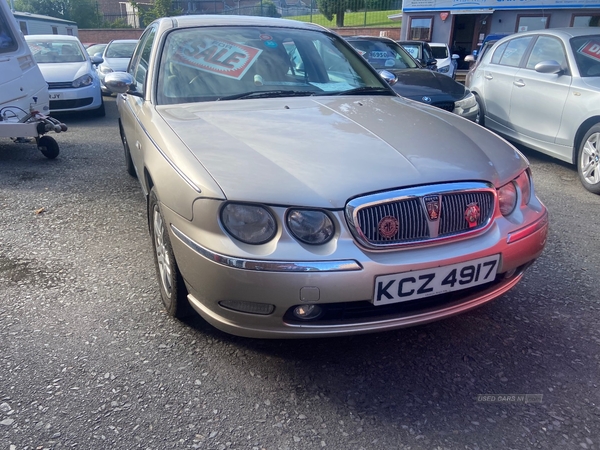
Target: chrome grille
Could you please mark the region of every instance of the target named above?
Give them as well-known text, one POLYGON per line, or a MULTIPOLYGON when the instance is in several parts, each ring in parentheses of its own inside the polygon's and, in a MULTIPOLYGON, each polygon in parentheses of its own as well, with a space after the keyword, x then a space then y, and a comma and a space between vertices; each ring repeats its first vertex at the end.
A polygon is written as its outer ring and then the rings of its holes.
POLYGON ((55 89, 68 89, 73 88, 72 82, 50 82, 49 84, 48 82, 48 87, 50 90, 55 89))
POLYGON ((465 212, 469 204, 477 204, 480 209, 480 217, 475 227, 479 226, 490 218, 493 212, 494 204, 494 195, 488 192, 460 192, 462 193, 447 194, 442 196, 442 204, 440 217, 439 236, 445 236, 468 231, 472 229, 465 218, 465 212))
POLYGON ((379 249, 446 239, 480 231, 490 224, 495 211, 496 191, 492 186, 485 183, 469 182, 463 183, 438 185, 400 190, 370 195, 350 201, 346 207, 346 217, 352 232, 359 242, 365 246, 379 249), (467 212, 472 207, 479 215, 471 224, 467 219, 467 212), (432 203, 437 207, 438 215, 428 209, 426 203, 432 203))

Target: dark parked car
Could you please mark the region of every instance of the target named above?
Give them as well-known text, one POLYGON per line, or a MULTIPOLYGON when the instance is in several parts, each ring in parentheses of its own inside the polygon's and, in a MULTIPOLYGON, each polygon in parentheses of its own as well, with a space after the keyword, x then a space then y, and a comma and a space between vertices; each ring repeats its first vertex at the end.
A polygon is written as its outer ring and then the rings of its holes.
POLYGON ((434 52, 433 51, 427 42, 421 41, 398 41, 398 45, 399 44, 415 59, 423 66, 431 70, 437 70, 437 60, 434 56, 434 52))
POLYGON ((443 74, 428 70, 418 62, 400 45, 391 39, 383 37, 355 36, 345 38, 374 68, 381 72, 397 93, 404 97, 441 108, 471 120, 476 120, 479 110, 475 97, 464 85, 443 74))

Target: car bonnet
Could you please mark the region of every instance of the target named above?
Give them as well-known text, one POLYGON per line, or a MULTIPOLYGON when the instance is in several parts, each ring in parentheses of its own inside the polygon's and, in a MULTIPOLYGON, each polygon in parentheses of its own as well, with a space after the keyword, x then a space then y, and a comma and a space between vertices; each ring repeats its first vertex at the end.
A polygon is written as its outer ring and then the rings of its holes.
MULTIPOLYGON (((454 115, 424 105, 414 104, 396 97, 351 97, 260 99, 160 106, 157 110, 169 127, 195 156, 203 168, 179 167, 192 180, 196 178, 195 170, 209 172, 229 199, 277 204, 293 204, 340 208, 351 198, 366 193, 409 186, 452 181, 481 180, 499 184, 508 181, 526 166, 526 162, 516 150, 488 131, 454 115)), ((159 145, 168 145, 173 136, 169 133, 158 140, 159 145)))

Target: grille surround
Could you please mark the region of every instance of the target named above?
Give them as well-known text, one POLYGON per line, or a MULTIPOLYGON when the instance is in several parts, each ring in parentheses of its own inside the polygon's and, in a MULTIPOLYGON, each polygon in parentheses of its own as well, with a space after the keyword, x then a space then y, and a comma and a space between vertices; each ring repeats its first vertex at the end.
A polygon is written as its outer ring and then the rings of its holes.
POLYGON ((498 209, 497 191, 491 184, 482 182, 461 182, 425 186, 382 192, 353 199, 347 203, 345 211, 347 223, 353 235, 360 245, 366 248, 376 250, 387 250, 401 247, 436 244, 443 241, 463 239, 483 232, 491 225, 498 209), (386 237, 382 235, 380 228, 383 218, 391 217, 396 218, 397 231, 394 235, 386 237), (480 215, 475 226, 470 227, 465 218, 466 208, 473 203, 478 203, 480 215), (438 197, 439 219, 430 219, 425 202, 425 196, 429 199, 438 197))

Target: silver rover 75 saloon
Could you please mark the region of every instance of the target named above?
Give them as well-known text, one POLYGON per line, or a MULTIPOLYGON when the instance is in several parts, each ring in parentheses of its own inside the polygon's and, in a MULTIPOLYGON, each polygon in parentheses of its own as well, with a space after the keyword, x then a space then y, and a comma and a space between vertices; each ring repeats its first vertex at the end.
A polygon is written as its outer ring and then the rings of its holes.
POLYGON ((433 321, 472 309, 504 294, 515 285, 544 248, 548 227, 547 210, 535 194, 528 162, 519 151, 489 131, 457 115, 398 96, 362 56, 336 34, 316 25, 278 19, 235 16, 185 16, 158 19, 147 27, 135 51, 127 72, 107 74, 106 83, 118 96, 119 123, 128 173, 138 178, 147 201, 148 220, 162 300, 169 314, 181 318, 194 310, 215 327, 236 335, 263 338, 321 337, 382 331, 433 321))

